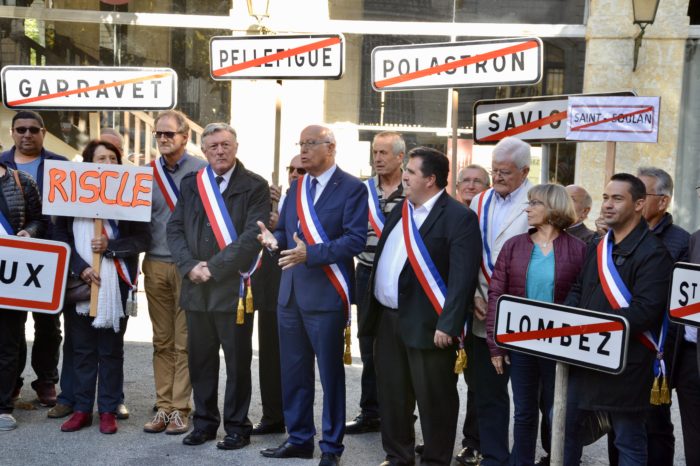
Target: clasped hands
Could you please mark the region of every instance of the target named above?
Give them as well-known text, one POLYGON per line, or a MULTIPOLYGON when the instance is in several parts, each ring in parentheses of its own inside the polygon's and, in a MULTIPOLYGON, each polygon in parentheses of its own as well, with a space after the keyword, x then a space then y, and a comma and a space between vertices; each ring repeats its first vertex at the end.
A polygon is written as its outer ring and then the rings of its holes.
MULTIPOLYGON (((301 264, 306 262, 307 255, 306 250, 306 244, 294 233, 293 238, 296 244, 296 248, 285 250, 280 252, 280 257, 278 264, 284 271, 296 265, 301 264)), ((277 251, 279 246, 275 237, 266 227, 262 222, 258 221, 257 223, 261 232, 257 237, 258 241, 266 248, 272 251, 277 251)))

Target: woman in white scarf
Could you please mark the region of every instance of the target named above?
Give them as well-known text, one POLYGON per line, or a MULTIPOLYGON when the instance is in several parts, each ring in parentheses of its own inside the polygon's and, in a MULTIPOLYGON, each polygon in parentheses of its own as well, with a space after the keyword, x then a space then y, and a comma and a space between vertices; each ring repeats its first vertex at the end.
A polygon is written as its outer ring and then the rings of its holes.
MULTIPOLYGON (((123 386, 123 341, 127 318, 125 311, 127 298, 135 288, 139 253, 146 250, 149 239, 148 223, 105 220, 103 233, 95 238, 94 220, 90 218, 59 217, 56 222, 56 238, 68 243, 71 247, 70 270, 87 283, 100 285, 96 317, 89 317, 90 302, 86 301, 65 307, 66 341, 64 345, 64 359, 70 357, 72 364, 68 367, 64 364, 63 371, 72 370, 72 394, 62 393, 61 398, 73 398, 73 414, 61 427, 61 431, 70 432, 78 430, 91 424, 96 387, 99 382, 97 398, 101 433, 110 434, 117 432, 116 411, 122 397, 123 386), (93 253, 102 253, 99 275, 91 266, 93 253)), ((121 154, 118 148, 106 141, 91 141, 83 151, 83 161, 101 164, 121 164, 121 154)))

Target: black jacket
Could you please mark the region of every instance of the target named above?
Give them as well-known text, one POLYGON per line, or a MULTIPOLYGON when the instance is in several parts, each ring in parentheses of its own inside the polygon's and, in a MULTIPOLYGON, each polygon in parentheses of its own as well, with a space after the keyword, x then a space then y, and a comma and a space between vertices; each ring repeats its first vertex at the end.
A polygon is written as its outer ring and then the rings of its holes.
POLYGON ((239 272, 248 270, 261 247, 257 239, 260 230, 255 222, 260 221, 264 223, 268 220, 270 207, 269 189, 266 181, 256 174, 247 170, 239 160, 223 195, 225 205, 232 219, 239 238, 220 251, 197 188, 196 173, 187 174, 181 181, 178 203, 167 225, 167 234, 172 256, 183 278, 180 302, 182 308, 188 311, 236 312, 239 292, 239 272), (196 284, 190 281, 187 275, 201 261, 206 261, 213 278, 206 283, 196 284))
POLYGON ((31 237, 42 237, 47 229, 47 220, 42 217, 42 211, 41 200, 37 186, 33 179, 23 171, 16 171, 19 176, 20 186, 18 186, 14 174, 15 170, 1 163, 6 169, 4 176, 0 177, 0 210, 17 234, 21 229, 27 231, 31 237))
POLYGON ((673 262, 666 248, 649 229, 647 222, 643 219, 620 244, 614 245, 612 254, 620 276, 633 296, 629 307, 614 310, 606 298, 599 279, 596 250, 598 239, 590 243, 581 274, 572 288, 564 304, 611 314, 624 316, 630 324, 630 331, 626 369, 620 374, 614 375, 573 366, 570 373, 570 386, 574 391, 580 408, 584 409, 629 412, 650 408, 649 400, 653 377, 653 364, 656 354, 641 343, 637 336, 648 330, 658 335, 663 315, 667 311, 668 290, 673 262))

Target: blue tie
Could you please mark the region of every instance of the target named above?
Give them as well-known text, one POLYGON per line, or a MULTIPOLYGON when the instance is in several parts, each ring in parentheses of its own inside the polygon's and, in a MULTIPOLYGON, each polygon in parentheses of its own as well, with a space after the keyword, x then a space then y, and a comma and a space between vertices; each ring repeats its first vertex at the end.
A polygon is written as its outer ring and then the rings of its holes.
POLYGON ((316 189, 316 188, 318 184, 318 180, 314 177, 311 181, 311 186, 309 192, 310 196, 310 200, 313 206, 314 203, 315 205, 316 189))

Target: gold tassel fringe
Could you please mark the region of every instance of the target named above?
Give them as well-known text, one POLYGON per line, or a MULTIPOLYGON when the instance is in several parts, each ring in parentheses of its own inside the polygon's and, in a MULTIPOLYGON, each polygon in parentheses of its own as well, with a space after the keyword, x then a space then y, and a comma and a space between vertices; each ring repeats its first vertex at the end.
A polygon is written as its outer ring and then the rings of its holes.
POLYGON ((252 287, 248 286, 246 297, 245 306, 247 315, 248 314, 253 314, 254 312, 254 304, 253 300, 252 287))
POLYGON ((243 325, 245 321, 244 312, 245 314, 245 309, 243 297, 239 297, 239 299, 236 318, 236 324, 241 325, 243 325))
POLYGON ((667 381, 666 376, 663 376, 662 381, 660 392, 660 403, 663 404, 669 404, 671 403, 671 399, 669 387, 667 381))
POLYGON ((651 390, 650 401, 651 405, 655 405, 656 406, 661 404, 660 399, 659 377, 655 377, 654 380, 653 385, 651 390))
POLYGON ((343 360, 345 365, 352 365, 351 346, 351 327, 346 325, 345 332, 345 348, 343 360))
POLYGON ((460 348, 457 353, 457 357, 455 363, 454 370, 455 374, 460 374, 466 369, 467 365, 467 355, 464 348, 460 348))

